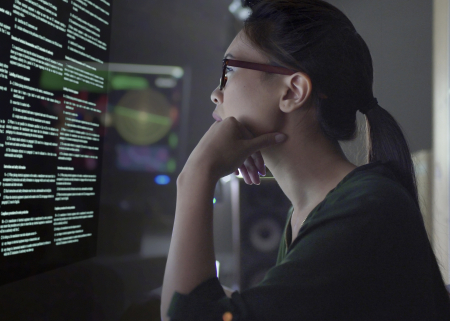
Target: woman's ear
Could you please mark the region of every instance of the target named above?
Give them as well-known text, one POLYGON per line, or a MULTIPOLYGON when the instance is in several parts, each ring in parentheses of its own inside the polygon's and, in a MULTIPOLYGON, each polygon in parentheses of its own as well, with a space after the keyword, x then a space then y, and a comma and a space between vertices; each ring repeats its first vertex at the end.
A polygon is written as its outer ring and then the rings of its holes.
POLYGON ((305 105, 311 95, 312 91, 312 85, 309 76, 303 73, 299 72, 285 78, 285 86, 283 86, 284 90, 283 94, 280 100, 280 108, 283 112, 288 113, 293 111, 305 105))

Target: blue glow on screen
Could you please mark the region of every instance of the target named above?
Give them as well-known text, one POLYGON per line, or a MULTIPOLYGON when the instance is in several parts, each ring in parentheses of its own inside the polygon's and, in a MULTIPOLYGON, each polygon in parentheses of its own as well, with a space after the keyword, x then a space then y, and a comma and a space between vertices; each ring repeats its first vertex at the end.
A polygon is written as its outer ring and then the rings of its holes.
POLYGON ((170 177, 166 175, 159 175, 155 177, 155 180, 154 178, 156 184, 161 185, 167 185, 170 181, 170 177))

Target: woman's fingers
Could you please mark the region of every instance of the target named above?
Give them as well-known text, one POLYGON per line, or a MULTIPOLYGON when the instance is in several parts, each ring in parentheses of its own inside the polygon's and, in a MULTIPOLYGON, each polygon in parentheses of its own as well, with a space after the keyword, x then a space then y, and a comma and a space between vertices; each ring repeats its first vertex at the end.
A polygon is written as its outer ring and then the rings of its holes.
POLYGON ((252 185, 252 182, 247 170, 245 166, 246 165, 241 165, 243 166, 239 167, 239 170, 246 184, 251 185, 252 185))
POLYGON ((263 159, 261 154, 258 152, 251 155, 251 157, 247 158, 244 163, 239 168, 239 169, 234 172, 235 175, 239 175, 239 170, 246 183, 250 185, 255 184, 260 185, 260 176, 266 176, 266 171, 263 159))
POLYGON ((265 176, 266 174, 266 170, 263 158, 260 152, 260 151, 257 152, 251 155, 252 158, 257 169, 261 176, 265 176))
POLYGON ((252 157, 250 157, 245 160, 244 164, 246 168, 250 178, 253 184, 257 184, 258 185, 260 184, 260 180, 258 170, 252 157))

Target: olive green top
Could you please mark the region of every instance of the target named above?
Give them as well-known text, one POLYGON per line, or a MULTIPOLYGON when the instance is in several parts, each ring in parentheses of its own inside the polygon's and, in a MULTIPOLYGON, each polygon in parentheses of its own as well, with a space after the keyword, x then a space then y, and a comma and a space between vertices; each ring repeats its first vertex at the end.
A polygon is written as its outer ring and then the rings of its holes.
POLYGON ((284 234, 280 244, 277 262, 268 272, 263 280, 256 286, 241 292, 235 291, 231 299, 227 298, 217 278, 212 278, 202 283, 188 295, 174 294, 168 313, 172 321, 183 320, 222 321, 224 313, 230 312, 234 321, 253 320, 297 320, 450 320, 450 301, 428 239, 421 214, 412 197, 398 181, 386 163, 376 162, 355 168, 312 210, 300 230, 295 240, 291 243, 290 219, 292 208, 289 213, 284 234))

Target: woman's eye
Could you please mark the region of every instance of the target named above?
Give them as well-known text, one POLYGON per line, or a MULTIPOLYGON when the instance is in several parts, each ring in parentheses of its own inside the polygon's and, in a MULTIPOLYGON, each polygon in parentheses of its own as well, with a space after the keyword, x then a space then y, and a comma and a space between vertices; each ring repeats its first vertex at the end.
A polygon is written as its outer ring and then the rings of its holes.
POLYGON ((227 67, 226 70, 227 73, 233 71, 230 67, 227 67))

